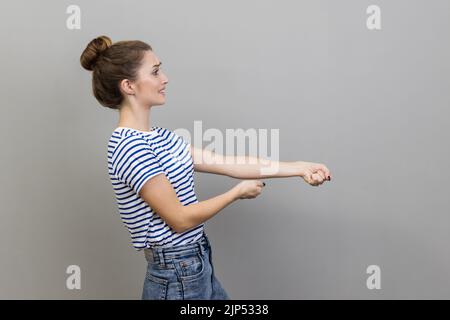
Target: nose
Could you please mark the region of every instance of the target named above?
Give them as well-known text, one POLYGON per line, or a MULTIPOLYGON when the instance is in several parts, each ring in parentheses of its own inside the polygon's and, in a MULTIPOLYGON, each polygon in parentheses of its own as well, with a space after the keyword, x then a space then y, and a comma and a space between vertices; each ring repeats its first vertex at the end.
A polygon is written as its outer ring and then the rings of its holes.
POLYGON ((168 78, 166 74, 164 73, 163 73, 165 80, 162 82, 165 84, 169 83, 168 82, 168 78))

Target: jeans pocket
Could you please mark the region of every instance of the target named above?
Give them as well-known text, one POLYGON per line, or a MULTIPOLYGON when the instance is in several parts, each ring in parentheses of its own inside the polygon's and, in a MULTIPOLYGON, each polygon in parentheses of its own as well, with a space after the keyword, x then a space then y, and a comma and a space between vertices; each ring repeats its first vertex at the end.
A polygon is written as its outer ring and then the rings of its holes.
POLYGON ((168 280, 155 275, 151 273, 151 269, 147 269, 146 276, 143 289, 142 298, 144 300, 165 300, 167 296, 168 280))
POLYGON ((196 279, 200 277, 204 273, 205 269, 205 264, 203 256, 199 252, 186 256, 180 257, 175 260, 176 268, 180 274, 179 275, 181 280, 187 281, 196 279))

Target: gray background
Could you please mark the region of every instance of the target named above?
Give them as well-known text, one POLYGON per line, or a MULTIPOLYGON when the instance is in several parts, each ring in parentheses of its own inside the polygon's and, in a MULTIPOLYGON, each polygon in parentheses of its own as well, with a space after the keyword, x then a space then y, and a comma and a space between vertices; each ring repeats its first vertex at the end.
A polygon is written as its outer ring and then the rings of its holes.
MULTIPOLYGON (((449 154, 449 51, 450 3, 444 0, 398 1, 279 1, 74 1, 18 1, 2 3, 0 24, 2 120, 0 125, 2 182, 0 186, 1 215, 0 234, 0 299, 30 299, 140 299, 146 266, 144 255, 132 249, 128 232, 120 221, 106 166, 107 142, 118 121, 118 112, 100 106, 91 93, 91 74, 80 67, 79 55, 92 38, 106 33, 113 41, 139 39, 148 42, 161 60, 169 80, 166 103, 151 110, 150 124, 174 129, 185 128, 193 132, 194 120, 203 120, 203 129, 280 128, 280 159, 286 161, 303 160, 327 164, 334 180, 313 188, 299 178, 271 179, 259 198, 235 202, 207 222, 206 229, 213 246, 213 256, 216 273, 233 299, 371 299, 450 298, 450 279, 449 154), (366 8, 372 4, 380 5, 382 30, 372 32, 366 28, 366 8), (66 29, 66 7, 73 3, 81 7, 81 30, 66 29), (81 290, 66 289, 66 268, 73 263, 81 267, 81 290), (381 290, 368 290, 366 268, 373 264, 381 267, 381 290)), ((230 189, 239 180, 197 172, 195 180, 198 200, 204 200, 230 189)))

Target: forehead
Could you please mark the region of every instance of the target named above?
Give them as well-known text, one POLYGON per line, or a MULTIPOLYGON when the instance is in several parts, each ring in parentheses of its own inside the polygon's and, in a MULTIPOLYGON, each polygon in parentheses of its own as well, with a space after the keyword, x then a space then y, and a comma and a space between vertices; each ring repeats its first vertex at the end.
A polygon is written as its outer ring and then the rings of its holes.
POLYGON ((159 58, 151 50, 147 50, 144 55, 143 59, 143 63, 146 67, 151 68, 153 68, 153 66, 159 64, 160 62, 159 58))

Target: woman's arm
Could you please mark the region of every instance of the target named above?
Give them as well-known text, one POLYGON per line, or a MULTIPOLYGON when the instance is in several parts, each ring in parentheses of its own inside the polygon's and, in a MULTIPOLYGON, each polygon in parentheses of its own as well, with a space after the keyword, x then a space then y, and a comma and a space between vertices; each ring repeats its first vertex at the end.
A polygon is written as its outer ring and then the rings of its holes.
POLYGON ((239 199, 250 199, 254 198, 260 194, 263 187, 263 182, 256 180, 247 180, 241 182, 226 192, 215 197, 202 201, 184 206, 179 200, 176 193, 167 177, 163 174, 159 174, 145 182, 139 193, 140 197, 177 233, 181 233, 194 227, 211 218, 231 203, 239 199))
POLYGON ((287 162, 275 161, 267 159, 250 156, 231 156, 223 155, 207 150, 194 147, 191 144, 191 153, 193 158, 195 171, 225 175, 231 177, 241 179, 253 179, 274 178, 300 176, 304 178, 309 183, 313 185, 316 181, 331 180, 330 172, 324 164, 301 161, 287 162))

